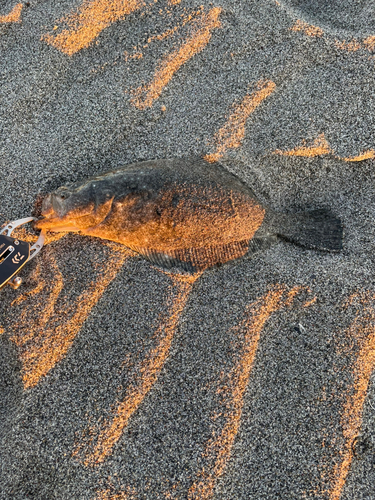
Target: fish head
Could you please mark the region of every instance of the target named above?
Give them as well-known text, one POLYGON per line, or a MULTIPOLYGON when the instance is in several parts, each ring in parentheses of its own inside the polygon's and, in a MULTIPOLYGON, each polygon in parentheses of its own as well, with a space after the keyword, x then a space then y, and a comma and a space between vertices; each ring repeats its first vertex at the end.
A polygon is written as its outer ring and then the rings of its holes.
POLYGON ((46 196, 42 204, 42 213, 43 219, 37 221, 34 225, 37 229, 56 232, 75 232, 82 231, 97 225, 102 222, 111 209, 113 198, 109 192, 102 192, 99 186, 91 181, 84 183, 61 187, 52 193, 46 196))

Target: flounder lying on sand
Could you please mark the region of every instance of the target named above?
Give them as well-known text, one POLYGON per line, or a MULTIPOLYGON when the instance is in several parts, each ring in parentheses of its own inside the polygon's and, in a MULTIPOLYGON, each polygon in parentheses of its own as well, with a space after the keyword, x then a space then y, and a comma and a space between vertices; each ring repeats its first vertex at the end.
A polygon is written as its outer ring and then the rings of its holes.
POLYGON ((78 231, 82 234, 93 236, 121 243, 158 265, 168 269, 175 268, 190 272, 202 271, 210 267, 268 247, 279 237, 305 247, 335 252, 342 248, 342 223, 326 210, 322 210, 293 214, 279 214, 261 204, 249 187, 218 164, 212 164, 198 158, 147 161, 128 165, 124 167, 57 190, 45 198, 42 208, 43 219, 36 223, 37 228, 53 231, 78 231))

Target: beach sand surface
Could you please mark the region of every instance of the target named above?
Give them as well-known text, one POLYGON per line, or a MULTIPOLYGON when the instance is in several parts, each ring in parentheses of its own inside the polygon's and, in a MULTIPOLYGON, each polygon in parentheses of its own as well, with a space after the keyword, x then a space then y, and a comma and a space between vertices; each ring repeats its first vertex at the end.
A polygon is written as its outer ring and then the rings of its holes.
MULTIPOLYGON (((372 1, 254 0, 200 0, 31 0, 27 2, 4 0, 0 7, 0 215, 1 223, 39 213, 41 199, 59 186, 137 161, 198 155, 220 163, 250 186, 264 205, 283 213, 329 208, 344 224, 344 247, 338 254, 304 249, 281 240, 268 249, 191 277, 167 274, 121 245, 72 233, 49 239, 41 254, 21 271, 24 283, 17 291, 5 286, 0 293, 0 500, 74 500, 208 500, 361 500, 375 498, 375 259, 375 7, 372 1)), ((22 235, 34 240, 38 236, 30 230, 22 235)))

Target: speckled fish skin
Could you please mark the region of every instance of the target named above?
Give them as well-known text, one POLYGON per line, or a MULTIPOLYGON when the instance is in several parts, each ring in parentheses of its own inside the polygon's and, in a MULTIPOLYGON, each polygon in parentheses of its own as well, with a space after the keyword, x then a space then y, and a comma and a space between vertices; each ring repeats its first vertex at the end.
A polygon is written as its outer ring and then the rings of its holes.
MULTIPOLYGON (((45 198, 41 212, 45 218, 36 223, 37 228, 54 231, 78 231, 82 234, 94 236, 124 244, 164 268, 176 267, 189 272, 203 271, 208 268, 245 255, 249 251, 255 251, 265 247, 275 240, 278 234, 297 243, 311 247, 324 248, 324 245, 305 242, 303 234, 306 230, 302 230, 302 238, 298 238, 298 225, 306 226, 306 220, 314 219, 313 230, 316 225, 324 237, 332 224, 336 224, 334 245, 326 250, 337 250, 341 248, 342 231, 341 224, 324 211, 324 224, 314 216, 304 214, 288 215, 278 214, 263 206, 249 187, 217 163, 211 164, 200 158, 156 160, 131 164, 124 167, 57 190, 45 198)), ((317 218, 322 220, 322 212, 317 218)))

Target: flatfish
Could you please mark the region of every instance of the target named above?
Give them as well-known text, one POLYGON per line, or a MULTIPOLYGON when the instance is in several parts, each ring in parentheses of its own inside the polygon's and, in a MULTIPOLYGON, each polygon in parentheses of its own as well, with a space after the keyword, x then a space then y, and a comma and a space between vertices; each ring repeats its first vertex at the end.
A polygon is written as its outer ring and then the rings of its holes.
POLYGON ((280 238, 308 248, 330 251, 339 251, 342 247, 343 230, 340 220, 326 210, 320 210, 291 214, 278 213, 261 203, 251 189, 240 180, 217 163, 209 163, 200 158, 191 158, 153 160, 130 164, 74 184, 61 187, 44 199, 42 206, 43 219, 36 222, 36 228, 57 232, 70 231, 121 243, 163 268, 195 272, 265 249, 280 238))

